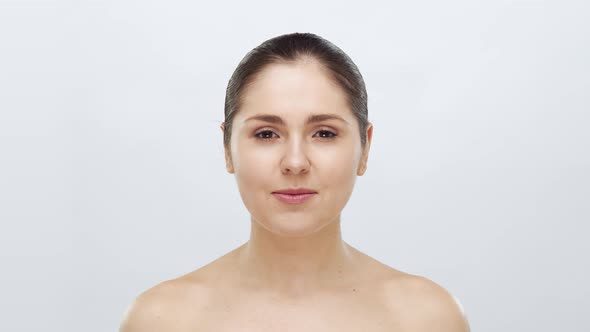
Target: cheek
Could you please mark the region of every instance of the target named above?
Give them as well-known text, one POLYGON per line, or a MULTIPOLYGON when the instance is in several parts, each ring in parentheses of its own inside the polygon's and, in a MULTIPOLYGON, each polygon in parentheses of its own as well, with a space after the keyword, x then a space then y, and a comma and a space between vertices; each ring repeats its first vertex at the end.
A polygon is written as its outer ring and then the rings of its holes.
POLYGON ((347 149, 341 149, 339 150, 335 150, 330 153, 322 152, 324 153, 318 153, 316 160, 316 168, 319 174, 318 178, 323 184, 329 188, 334 188, 337 190, 345 190, 353 185, 356 179, 356 174, 359 158, 355 152, 347 149))
POLYGON ((318 167, 329 174, 333 174, 329 177, 349 177, 353 174, 356 174, 356 170, 360 157, 359 149, 355 146, 354 142, 347 141, 343 143, 329 148, 318 149, 314 154, 316 158, 318 167))
POLYGON ((254 148, 243 145, 242 146, 238 145, 236 151, 233 155, 234 161, 235 176, 240 190, 245 200, 248 200, 248 196, 251 192, 260 190, 260 188, 269 188, 269 176, 272 172, 274 166, 277 162, 273 158, 274 154, 266 149, 254 148))

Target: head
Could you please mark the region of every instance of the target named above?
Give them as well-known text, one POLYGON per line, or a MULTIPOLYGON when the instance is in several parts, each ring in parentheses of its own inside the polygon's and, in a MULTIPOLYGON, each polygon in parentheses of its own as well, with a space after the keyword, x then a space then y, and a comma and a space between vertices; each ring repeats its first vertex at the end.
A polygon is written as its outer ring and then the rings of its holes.
POLYGON ((372 127, 367 118, 367 95, 364 81, 357 67, 345 53, 333 44, 317 35, 294 33, 269 39, 248 53, 235 70, 228 84, 225 102, 225 120, 222 126, 227 171, 235 175, 241 196, 254 221, 269 231, 286 236, 306 236, 339 219, 342 210, 350 198, 356 178, 366 171, 368 155, 372 137, 372 127), (303 187, 313 192, 305 202, 295 204, 282 201, 276 191, 303 187))

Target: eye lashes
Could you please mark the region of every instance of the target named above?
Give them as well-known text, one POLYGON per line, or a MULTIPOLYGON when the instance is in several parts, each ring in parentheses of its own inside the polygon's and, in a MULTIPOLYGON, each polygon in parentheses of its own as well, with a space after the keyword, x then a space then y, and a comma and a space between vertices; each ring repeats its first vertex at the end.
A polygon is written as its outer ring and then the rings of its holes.
POLYGON ((265 140, 269 140, 272 138, 266 137, 261 137, 261 134, 269 133, 277 135, 272 131, 270 130, 264 130, 255 134, 254 136, 259 139, 265 140))
MULTIPOLYGON (((270 140, 274 138, 272 137, 261 137, 268 135, 270 132, 270 136, 275 135, 279 136, 276 133, 271 130, 263 130, 261 131, 254 134, 254 135, 257 139, 264 140, 270 140)), ((314 135, 314 136, 319 133, 326 134, 329 136, 325 137, 319 136, 320 139, 325 139, 327 140, 332 139, 339 135, 329 130, 318 130, 314 135)))

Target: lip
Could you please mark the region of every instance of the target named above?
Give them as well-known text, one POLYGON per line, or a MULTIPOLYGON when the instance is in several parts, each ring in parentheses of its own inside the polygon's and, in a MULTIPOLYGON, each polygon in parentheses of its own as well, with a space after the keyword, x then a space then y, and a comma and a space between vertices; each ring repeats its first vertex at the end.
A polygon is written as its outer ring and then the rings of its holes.
POLYGON ((285 189, 281 190, 273 191, 273 194, 277 193, 278 194, 294 195, 309 194, 313 194, 318 193, 314 190, 305 188, 292 188, 290 189, 285 189))
POLYGON ((285 203, 292 204, 299 204, 304 202, 316 195, 316 193, 298 194, 294 195, 277 193, 272 193, 274 197, 281 201, 285 203))
POLYGON ((298 189, 289 189, 272 192, 273 196, 282 202, 289 204, 299 204, 304 202, 308 200, 317 194, 317 192, 313 190, 304 188, 300 188, 298 189))

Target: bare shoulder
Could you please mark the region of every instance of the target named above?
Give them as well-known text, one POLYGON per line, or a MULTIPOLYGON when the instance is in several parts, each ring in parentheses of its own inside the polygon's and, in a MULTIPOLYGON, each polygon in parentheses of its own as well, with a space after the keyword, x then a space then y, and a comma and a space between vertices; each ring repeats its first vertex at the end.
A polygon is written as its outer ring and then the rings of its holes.
POLYGON ((463 308, 457 299, 444 288, 431 280, 425 277, 413 275, 397 271, 393 277, 386 283, 385 292, 388 298, 387 303, 391 306, 392 312, 403 317, 403 324, 408 326, 414 331, 469 332, 470 330, 463 308))
POLYGON ((193 280, 188 280, 184 276, 180 278, 164 281, 146 290, 138 295, 132 302, 124 315, 120 328, 120 332, 182 331, 188 327, 196 324, 194 315, 189 314, 196 312, 206 305, 209 294, 210 293, 207 287, 193 280))

